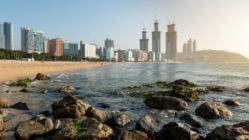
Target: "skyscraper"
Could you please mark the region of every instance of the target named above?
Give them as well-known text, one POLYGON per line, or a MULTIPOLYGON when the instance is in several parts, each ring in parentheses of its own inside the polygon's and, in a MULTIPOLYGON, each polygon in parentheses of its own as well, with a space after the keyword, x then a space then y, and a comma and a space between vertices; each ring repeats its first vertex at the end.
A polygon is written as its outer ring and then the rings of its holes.
POLYGON ((187 55, 190 55, 193 51, 193 46, 192 39, 189 39, 187 43, 187 55))
POLYGON ((4 29, 4 25, 2 24, 0 24, 0 48, 5 49, 5 40, 4 29))
POLYGON ((171 24, 167 26, 168 30, 166 33, 166 56, 167 60, 171 60, 176 61, 177 59, 176 55, 177 51, 177 32, 175 30, 175 24, 171 24))
POLYGON ((5 41, 5 48, 8 49, 13 50, 14 49, 13 36, 13 24, 9 22, 4 22, 4 27, 5 41))
POLYGON ((79 52, 80 57, 85 58, 96 58, 96 51, 97 45, 93 44, 89 44, 82 41, 80 41, 80 54, 79 52))
POLYGON ((195 53, 197 50, 197 44, 195 39, 193 42, 193 52, 195 53))
POLYGON ((105 41, 105 48, 104 49, 106 60, 110 61, 114 60, 114 41, 110 39, 107 38, 105 41))
POLYGON ((157 20, 154 22, 154 31, 152 33, 152 51, 155 52, 156 56, 156 61, 161 61, 160 58, 161 50, 160 39, 160 35, 159 26, 158 28, 159 24, 157 20))
POLYGON ((53 56, 63 56, 63 43, 61 38, 56 38, 49 41, 49 54, 53 56))
POLYGON ((68 41, 64 41, 63 46, 63 55, 67 55, 78 56, 79 55, 78 44, 79 43, 73 43, 68 41))
POLYGON ((183 54, 186 55, 187 53, 187 45, 188 44, 184 43, 183 48, 183 54))
POLYGON ((146 29, 144 28, 142 32, 142 39, 140 39, 140 50, 142 50, 148 52, 148 39, 146 37, 146 29))
POLYGON ((21 30, 21 50, 25 52, 32 53, 32 52, 41 53, 43 52, 43 45, 44 45, 43 43, 44 39, 43 32, 39 31, 36 31, 29 28, 22 27, 21 30))

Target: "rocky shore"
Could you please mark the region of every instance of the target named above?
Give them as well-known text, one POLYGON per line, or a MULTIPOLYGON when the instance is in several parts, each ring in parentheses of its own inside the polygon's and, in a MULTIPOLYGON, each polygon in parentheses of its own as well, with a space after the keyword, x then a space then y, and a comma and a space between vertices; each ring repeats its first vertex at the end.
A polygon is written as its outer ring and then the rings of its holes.
MULTIPOLYGON (((20 140, 31 139, 72 140, 78 139, 91 140, 102 140, 106 139, 113 140, 162 140, 166 139, 173 140, 236 140, 245 140, 249 139, 249 121, 244 121, 237 124, 219 126, 205 135, 198 130, 204 126, 206 121, 215 120, 222 118, 229 119, 237 115, 227 108, 227 106, 234 108, 241 106, 240 102, 235 100, 224 100, 224 103, 212 101, 205 102, 196 107, 194 113, 188 112, 189 108, 189 104, 201 100, 201 96, 208 94, 213 94, 209 91, 222 93, 226 87, 214 85, 203 87, 184 79, 180 79, 173 82, 158 81, 159 82, 140 85, 133 85, 122 88, 130 93, 126 96, 135 96, 144 98, 144 104, 150 109, 164 110, 166 114, 165 117, 174 118, 179 118, 179 121, 174 121, 166 122, 154 118, 148 114, 145 114, 138 119, 134 119, 128 114, 119 110, 100 109, 90 104, 83 99, 74 94, 78 90, 74 86, 66 85, 58 89, 53 90, 62 95, 62 99, 55 101, 49 106, 50 110, 36 113, 32 113, 31 117, 27 117, 16 124, 14 124, 6 130, 6 125, 10 125, 9 121, 14 118, 7 112, 11 110, 16 110, 20 113, 29 110, 29 105, 21 100, 9 106, 8 100, 4 98, 0 98, 0 108, 1 112, 0 119, 0 137, 7 140, 6 133, 11 130, 14 131, 12 139, 22 139, 20 140), (158 88, 163 90, 153 90, 158 88)), ((33 82, 51 79, 50 77, 39 72, 34 79, 25 78, 9 84, 9 87, 13 86, 17 86, 21 88, 22 95, 30 90, 29 84, 33 82)), ((50 94, 48 89, 44 89, 36 94, 50 94)), ((13 94, 10 89, 5 89, 6 94, 13 94)), ((248 92, 249 87, 240 91, 248 92)))

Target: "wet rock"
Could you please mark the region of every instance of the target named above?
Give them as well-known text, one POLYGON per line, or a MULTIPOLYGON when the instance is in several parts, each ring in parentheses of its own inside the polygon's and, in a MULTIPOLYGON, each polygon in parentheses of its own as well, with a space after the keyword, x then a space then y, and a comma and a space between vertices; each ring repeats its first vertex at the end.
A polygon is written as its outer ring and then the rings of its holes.
POLYGON ((41 92, 44 94, 48 94, 48 90, 47 89, 43 89, 41 92))
POLYGON ((119 135, 114 138, 114 140, 146 140, 148 139, 148 135, 145 133, 141 131, 137 130, 124 130, 126 131, 122 131, 119 135))
POLYGON ((23 139, 23 140, 27 139, 31 139, 36 136, 42 135, 51 131, 52 129, 53 131, 53 123, 51 119, 46 117, 42 115, 37 115, 37 116, 33 118, 29 121, 22 123, 18 124, 17 128, 16 126, 16 130, 15 134, 18 139, 23 139))
POLYGON ((238 101, 231 100, 227 100, 223 102, 224 104, 232 106, 240 106, 240 102, 238 101))
POLYGON ((52 114, 57 118, 75 118, 80 117, 80 116, 85 114, 86 110, 91 106, 89 104, 85 103, 81 100, 71 95, 66 95, 62 100, 54 102, 52 105, 52 114))
POLYGON ((144 103, 149 106, 153 108, 160 109, 171 109, 181 111, 179 110, 184 110, 188 109, 188 103, 183 100, 179 98, 173 97, 166 96, 162 97, 150 97, 145 100, 144 103))
POLYGON ((72 86, 64 86, 66 87, 62 87, 57 90, 58 93, 69 93, 75 90, 76 89, 72 86))
POLYGON ((190 88, 180 85, 176 85, 172 87, 172 91, 170 95, 170 96, 174 96, 175 97, 180 98, 188 102, 191 102, 199 100, 199 97, 198 92, 197 92, 194 90, 190 88))
POLYGON ((208 86, 207 89, 211 91, 220 92, 224 91, 225 87, 223 86, 208 86))
POLYGON ((141 117, 138 121, 135 127, 136 130, 139 130, 145 132, 150 135, 153 136, 160 130, 159 126, 162 125, 159 123, 161 123, 160 121, 156 121, 155 119, 148 115, 144 115, 146 116, 141 117))
POLYGON ((1 133, 4 129, 4 124, 3 117, 0 113, 0 131, 1 133))
POLYGON ((0 108, 8 108, 8 102, 6 98, 2 97, 0 99, 0 108))
POLYGON ((249 87, 245 87, 247 88, 243 89, 243 91, 248 92, 249 92, 249 87))
POLYGON ((199 134, 196 132, 192 130, 186 125, 180 123, 172 122, 166 125, 161 129, 156 137, 156 140, 199 140, 201 139, 199 134))
POLYGON ((87 119, 83 121, 77 122, 72 123, 63 128, 57 133, 53 139, 56 140, 60 140, 64 139, 71 140, 79 139, 90 140, 96 140, 105 139, 109 137, 113 132, 111 128, 109 126, 105 125, 93 118, 87 118, 87 119))
POLYGON ((181 79, 177 80, 170 84, 175 85, 179 85, 187 87, 196 87, 197 85, 192 82, 189 81, 184 79, 181 79))
POLYGON ((9 94, 13 93, 12 92, 11 90, 6 90, 5 92, 9 94))
POLYGON ((35 78, 34 80, 46 80, 50 79, 50 77, 42 73, 38 73, 35 78))
POLYGON ((123 127, 130 122, 131 122, 131 121, 128 115, 127 115, 123 113, 118 113, 116 114, 115 114, 107 120, 105 121, 105 125, 106 124, 114 129, 117 127, 123 127))
POLYGON ((30 91, 26 88, 24 88, 19 91, 21 92, 28 92, 30 91))
POLYGON ((203 118, 207 119, 224 118, 231 118, 233 115, 233 113, 226 108, 220 104, 214 102, 208 103, 210 102, 206 102, 202 104, 195 110, 195 111, 197 115, 201 116, 203 118))
POLYGON ((10 84, 10 86, 21 86, 28 87, 28 86, 32 81, 32 80, 28 78, 24 78, 26 79, 19 80, 15 82, 10 84))
POLYGON ((15 104, 10 106, 12 108, 22 110, 29 110, 28 105, 27 107, 27 103, 19 102, 15 104))
POLYGON ((85 114, 87 117, 92 117, 98 120, 99 121, 104 122, 105 121, 107 117, 107 113, 104 111, 103 111, 91 106, 91 107, 88 108, 85 114))
POLYGON ((232 125, 224 125, 216 128, 207 135, 205 140, 248 140, 249 138, 249 121, 245 121, 238 124, 232 125))
POLYGON ((180 119, 184 120, 185 122, 195 127, 202 127, 203 125, 203 121, 201 120, 202 119, 192 114, 186 113, 184 113, 181 117, 180 115, 180 119))

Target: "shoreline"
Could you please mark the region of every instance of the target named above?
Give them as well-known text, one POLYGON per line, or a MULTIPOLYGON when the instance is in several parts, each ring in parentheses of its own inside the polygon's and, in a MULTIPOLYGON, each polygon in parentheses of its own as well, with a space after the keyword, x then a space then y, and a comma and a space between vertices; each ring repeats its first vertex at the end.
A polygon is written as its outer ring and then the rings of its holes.
POLYGON ((64 72, 74 70, 89 68, 91 68, 108 65, 113 63, 105 62, 82 62, 56 61, 57 62, 51 61, 34 61, 30 62, 26 61, 6 60, 0 60, 0 75, 1 79, 0 80, 0 84, 10 81, 18 80, 18 79, 26 77, 32 77, 36 75, 38 73, 43 73, 48 75, 60 72, 64 72))

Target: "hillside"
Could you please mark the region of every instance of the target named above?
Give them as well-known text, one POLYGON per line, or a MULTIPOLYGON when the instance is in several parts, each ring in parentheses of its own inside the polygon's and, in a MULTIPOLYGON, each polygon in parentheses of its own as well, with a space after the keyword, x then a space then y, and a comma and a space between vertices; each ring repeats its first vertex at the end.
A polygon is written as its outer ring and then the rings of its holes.
POLYGON ((249 62, 248 58, 240 54, 226 51, 216 50, 200 50, 202 51, 198 51, 187 57, 182 54, 179 54, 179 60, 183 62, 196 62, 213 63, 219 63, 223 62, 225 63, 242 62, 249 62))

